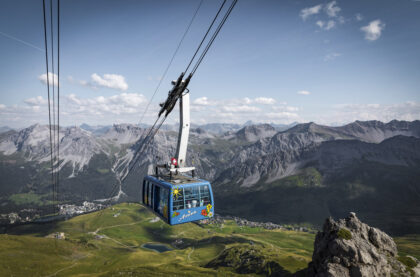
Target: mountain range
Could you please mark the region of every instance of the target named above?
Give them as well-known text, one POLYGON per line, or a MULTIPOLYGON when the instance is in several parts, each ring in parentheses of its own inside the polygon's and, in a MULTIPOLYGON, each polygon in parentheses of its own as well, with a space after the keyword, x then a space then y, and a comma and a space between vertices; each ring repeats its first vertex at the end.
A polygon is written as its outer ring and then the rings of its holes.
MULTIPOLYGON (((254 220, 286 223, 320 225, 326 216, 343 217, 350 211, 356 211, 361 219, 392 234, 415 233, 420 230, 420 121, 394 121, 386 123, 375 121, 358 121, 339 127, 322 126, 314 123, 294 124, 287 126, 274 126, 270 124, 212 124, 192 126, 188 151, 187 163, 196 167, 198 177, 212 181, 215 196, 215 205, 218 213, 238 216, 254 220)), ((108 198, 118 181, 132 161, 133 154, 146 133, 147 127, 124 124, 109 126, 90 126, 85 124, 79 127, 60 127, 60 200, 65 203, 108 198)), ((0 212, 9 212, 24 208, 43 208, 51 198, 49 128, 44 125, 35 125, 19 130, 6 130, 0 134, 0 212)), ((144 175, 152 172, 154 163, 167 161, 176 153, 177 127, 168 125, 159 131, 122 187, 124 201, 139 201, 141 190, 140 185, 144 175)))

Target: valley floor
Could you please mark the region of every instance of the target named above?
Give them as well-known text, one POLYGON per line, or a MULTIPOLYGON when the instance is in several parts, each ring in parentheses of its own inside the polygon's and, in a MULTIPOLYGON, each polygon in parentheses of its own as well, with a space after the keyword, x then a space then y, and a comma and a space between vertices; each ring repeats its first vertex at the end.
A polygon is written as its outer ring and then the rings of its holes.
POLYGON ((232 221, 227 221, 221 225, 199 225, 191 223, 174 226, 166 225, 152 213, 139 204, 123 203, 101 211, 76 217, 66 221, 43 225, 23 225, 8 230, 8 234, 0 235, 0 274, 6 276, 110 276, 114 275, 147 276, 195 276, 199 275, 214 276, 218 275, 233 276, 237 274, 231 267, 208 268, 204 266, 214 259, 224 250, 234 247, 257 248, 268 253, 269 258, 275 260, 287 271, 291 273, 306 267, 312 256, 314 235, 302 232, 270 230, 265 230, 261 228, 241 227, 232 221), (173 250, 160 253, 141 247, 146 243, 159 243, 173 250), (58 239, 51 238, 51 234, 62 233, 66 238, 58 239))
MULTIPOLYGON (((9 229, 7 234, 0 235, 0 276, 198 276, 234 276, 238 275, 245 276, 259 265, 243 265, 238 267, 238 258, 232 257, 232 253, 243 254, 252 259, 249 253, 257 253, 262 256, 262 263, 273 262, 286 276, 305 268, 311 259, 313 248, 314 234, 302 232, 278 230, 267 230, 260 228, 240 227, 233 221, 226 221, 222 224, 201 225, 190 223, 174 226, 166 225, 152 213, 139 204, 123 203, 101 211, 76 217, 66 221, 43 225, 23 225, 9 229), (158 243, 172 250, 160 253, 143 247, 147 243, 158 243), (51 236, 61 233, 65 236, 58 239, 51 236), (221 255, 229 260, 220 263, 221 255)), ((396 238, 401 251, 419 258, 420 236, 396 238)))

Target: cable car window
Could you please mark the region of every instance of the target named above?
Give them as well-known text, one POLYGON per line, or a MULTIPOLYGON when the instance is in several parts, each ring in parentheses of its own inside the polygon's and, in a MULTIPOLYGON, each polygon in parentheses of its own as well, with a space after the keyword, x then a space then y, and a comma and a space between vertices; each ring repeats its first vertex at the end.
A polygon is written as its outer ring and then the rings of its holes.
POLYGON ((163 217, 168 218, 168 189, 164 188, 160 188, 159 190, 159 194, 158 213, 162 215, 163 217))
POLYGON ((149 182, 148 191, 148 205, 151 206, 152 206, 152 183, 149 182))
POLYGON ((187 209, 192 208, 199 207, 199 187, 195 186, 191 187, 188 187, 184 188, 184 196, 185 208, 187 209))
POLYGON ((173 203, 173 210, 180 210, 184 209, 184 195, 183 188, 179 188, 175 187, 172 191, 173 203))
POLYGON ((146 182, 148 181, 144 180, 143 180, 142 195, 142 199, 143 203, 145 203, 146 195, 146 189, 145 191, 146 187, 146 182))
POLYGON ((200 193, 200 206, 208 206, 206 205, 211 204, 211 201, 209 187, 208 185, 202 185, 199 187, 200 193))
POLYGON ((146 181, 146 190, 144 192, 145 202, 143 202, 147 205, 149 205, 149 183, 150 185, 149 181, 146 181))

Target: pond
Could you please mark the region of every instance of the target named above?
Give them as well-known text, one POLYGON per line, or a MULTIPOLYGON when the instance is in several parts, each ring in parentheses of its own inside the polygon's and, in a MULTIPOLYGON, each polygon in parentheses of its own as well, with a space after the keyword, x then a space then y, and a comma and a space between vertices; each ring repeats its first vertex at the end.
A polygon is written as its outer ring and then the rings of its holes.
POLYGON ((141 246, 142 247, 148 249, 150 249, 160 253, 173 250, 167 246, 162 244, 152 243, 146 243, 141 246))

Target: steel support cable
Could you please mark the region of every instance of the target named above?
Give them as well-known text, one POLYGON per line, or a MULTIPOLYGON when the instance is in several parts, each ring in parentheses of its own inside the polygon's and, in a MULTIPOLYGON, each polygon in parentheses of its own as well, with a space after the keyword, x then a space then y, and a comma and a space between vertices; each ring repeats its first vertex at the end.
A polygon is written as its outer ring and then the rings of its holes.
POLYGON ((60 158, 60 0, 57 0, 57 80, 58 84, 57 89, 57 125, 58 132, 57 141, 57 157, 58 165, 57 163, 58 168, 57 173, 57 200, 59 203, 59 185, 60 181, 59 179, 60 161, 59 156, 60 158))
MULTIPOLYGON (((168 64, 155 90, 140 119, 139 125, 140 125, 147 111, 162 83, 165 78, 168 71, 171 66, 173 61, 174 61, 175 57, 179 50, 188 32, 189 31, 194 20, 204 0, 201 0, 196 9, 192 18, 191 19, 174 52, 171 59, 168 64)), ((148 134, 144 137, 143 141, 137 149, 136 153, 133 156, 133 160, 135 161, 129 169, 127 173, 125 175, 121 180, 122 183, 128 176, 130 172, 134 166, 137 160, 136 157, 137 157, 140 150, 156 124, 159 119, 158 117, 155 122, 151 128, 150 129, 148 134)))
MULTIPOLYGON (((104 202, 104 206, 105 208, 101 210, 98 215, 98 217, 101 217, 104 211, 104 210, 111 202, 113 198, 112 195, 117 192, 117 188, 118 190, 122 185, 122 181, 120 180, 124 179, 125 181, 125 177, 130 173, 127 173, 126 176, 124 176, 124 178, 117 177, 118 184, 114 184, 114 185, 110 193, 104 202)), ((157 123, 159 119, 158 117, 155 122, 151 128, 150 128, 149 132, 140 144, 136 151, 135 155, 134 153, 133 159, 137 154, 144 143, 148 135, 150 135, 151 131, 157 123)), ((131 171, 130 169, 128 172, 131 171)))
MULTIPOLYGON (((132 169, 134 167, 130 167, 128 171, 124 177, 122 178, 117 177, 118 184, 114 184, 114 185, 104 204, 105 207, 111 203, 113 197, 111 197, 113 194, 117 192, 117 188, 118 190, 122 185, 123 180, 127 177, 129 173, 132 169)), ((135 153, 132 160, 135 158, 143 146, 147 138, 151 133, 153 129, 157 123, 159 119, 158 117, 155 122, 151 128, 150 129, 148 133, 143 139, 143 140, 140 144, 135 153)), ((99 217, 102 216, 104 210, 102 210, 98 215, 99 217)))
POLYGON ((226 13, 212 37, 208 43, 205 49, 202 53, 199 59, 193 69, 191 73, 191 75, 194 75, 198 67, 201 63, 215 39, 219 33, 224 24, 229 16, 231 12, 235 6, 237 2, 237 0, 234 0, 226 13))
MULTIPOLYGON (((138 159, 137 157, 135 161, 131 166, 126 174, 123 178, 117 178, 118 184, 114 185, 113 189, 109 195, 108 199, 106 199, 104 206, 105 208, 101 210, 101 211, 98 215, 98 217, 101 217, 105 209, 111 202, 113 198, 112 195, 117 192, 117 188, 121 188, 122 186, 123 181, 127 178, 134 167, 138 159)), ((159 116, 152 128, 151 127, 148 134, 143 140, 143 141, 137 151, 137 154, 139 151, 141 146, 142 149, 145 144, 146 150, 149 141, 153 138, 156 133, 160 128, 166 119, 166 117, 163 117, 161 121, 158 125, 157 129, 153 135, 147 142, 145 141, 148 137, 156 124, 160 118, 159 116)), ((140 154, 144 152, 142 150, 140 154)), ((134 160, 135 156, 133 156, 134 160)))
MULTIPOLYGON (((55 80, 54 57, 54 30, 53 25, 54 27, 53 6, 53 2, 54 1, 50 0, 50 25, 51 47, 51 59, 52 81, 52 104, 53 126, 53 140, 52 138, 53 144, 52 146, 53 150, 53 168, 54 182, 53 187, 54 185, 53 194, 53 202, 55 206, 56 204, 57 192, 56 169, 56 130, 55 117, 56 119, 55 112, 55 80)), ((49 72, 46 73, 49 74, 49 72)))
MULTIPOLYGON (((157 133, 162 125, 166 119, 166 115, 159 124, 152 136, 150 135, 153 129, 160 117, 158 117, 154 124, 137 149, 135 154, 133 156, 132 163, 127 172, 119 181, 121 187, 123 180, 124 182, 131 172, 138 160, 140 156, 157 133)), ((236 4, 237 0, 234 0, 224 17, 220 23, 217 29, 210 40, 193 69, 192 73, 193 75, 202 61, 208 50, 214 41, 231 12, 233 8, 236 4)), ((223 7, 226 1, 224 0, 217 14, 213 20, 203 39, 186 69, 187 71, 199 50, 223 7)), ((180 43, 177 48, 166 70, 164 76, 166 74, 186 34, 185 32, 180 43)), ((152 100, 164 78, 162 78, 159 83, 151 99, 152 100)), ((201 5, 202 1, 201 0, 200 4, 189 25, 186 32, 187 32, 198 10, 201 5)), ((142 116, 141 120, 142 120, 151 102, 151 100, 142 116)))
MULTIPOLYGON (((150 105, 154 98, 162 83, 165 78, 167 73, 175 58, 193 22, 204 0, 201 0, 194 13, 193 16, 190 21, 173 54, 166 68, 165 69, 161 79, 160 79, 158 84, 142 115, 138 124, 140 126, 144 118, 144 117, 148 110, 150 105)), ((145 137, 140 145, 136 151, 136 152, 133 157, 133 159, 137 156, 137 152, 138 154, 140 148, 149 134, 156 124, 159 119, 159 117, 155 122, 151 128, 149 132, 145 137)), ((146 127, 144 131, 142 134, 146 133, 147 128, 146 127)), ((125 180, 125 177, 123 177, 123 180, 125 180)), ((126 176, 129 174, 127 172, 126 176)), ((122 185, 122 180, 121 183, 120 185, 122 185)), ((111 194, 113 193, 114 189, 111 194)))
MULTIPOLYGON (((132 162, 127 172, 121 179, 121 183, 124 182, 129 175, 133 169, 139 158, 144 151, 147 147, 149 143, 154 137, 157 131, 158 130, 159 130, 166 118, 167 117, 163 117, 158 125, 155 132, 151 135, 153 131, 154 128, 151 128, 148 133, 143 140, 143 141, 138 148, 136 152, 133 156, 132 162)), ((154 127, 160 118, 160 116, 155 122, 154 127)))
POLYGON ((150 105, 161 85, 166 76, 166 75, 176 56, 188 32, 204 0, 201 0, 192 17, 186 29, 173 54, 171 59, 166 68, 163 74, 161 79, 160 79, 156 88, 141 117, 138 125, 140 125, 145 115, 148 110, 150 105))
POLYGON ((156 125, 159 119, 159 116, 151 127, 148 132, 144 137, 142 141, 139 145, 135 151, 135 152, 133 156, 133 157, 132 161, 135 158, 141 149, 143 145, 147 139, 148 137, 151 133, 153 129, 156 125))
POLYGON ((189 68, 195 57, 202 45, 211 29, 217 18, 222 9, 226 2, 226 0, 224 0, 217 13, 209 27, 206 33, 200 43, 192 58, 189 63, 187 67, 184 71, 185 74, 189 68))
MULTIPOLYGON (((216 30, 196 64, 191 74, 193 75, 198 67, 220 31, 232 10, 236 4, 237 0, 234 0, 226 13, 223 18, 216 30)), ((224 1, 218 11, 204 37, 189 64, 186 70, 188 69, 192 61, 199 50, 202 44, 209 32, 218 16, 224 5, 226 1, 224 1)), ((138 149, 138 153, 143 147, 143 143, 147 145, 156 134, 165 120, 166 120, 166 115, 154 133, 148 141, 146 141, 149 135, 153 128, 150 129, 149 134, 145 138, 142 145, 138 149)), ((133 157, 133 161, 134 161, 125 176, 121 179, 121 183, 127 178, 137 162, 139 156, 137 152, 133 157)), ((141 153, 144 151, 140 152, 141 153)))
POLYGON ((147 141, 142 145, 142 149, 141 150, 137 156, 133 158, 133 161, 129 169, 125 175, 121 180, 121 182, 125 181, 134 168, 141 155, 146 150, 149 145, 149 144, 155 136, 158 131, 163 124, 166 119, 166 117, 163 117, 161 122, 159 124, 152 136, 149 136, 147 141))
MULTIPOLYGON (((50 150, 51 170, 51 176, 53 188, 54 191, 54 184, 53 163, 53 156, 52 141, 51 120, 50 96, 49 83, 49 78, 48 69, 49 65, 48 60, 48 49, 47 36, 46 17, 45 0, 43 0, 43 12, 44 32, 45 52, 46 61, 47 77, 47 83, 48 103, 49 124, 50 145, 50 150)), ((54 203, 53 205, 53 210, 54 208, 54 203)))

